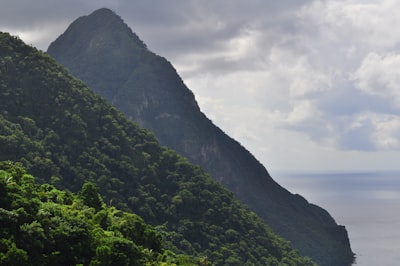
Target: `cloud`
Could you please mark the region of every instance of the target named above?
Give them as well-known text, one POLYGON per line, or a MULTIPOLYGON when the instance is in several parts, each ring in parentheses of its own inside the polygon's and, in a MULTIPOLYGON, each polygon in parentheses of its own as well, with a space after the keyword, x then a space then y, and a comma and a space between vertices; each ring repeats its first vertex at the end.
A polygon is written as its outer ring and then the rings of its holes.
POLYGON ((362 46, 367 46, 374 49, 389 49, 397 47, 400 39, 400 32, 392 30, 400 27, 400 18, 395 11, 400 8, 400 2, 395 0, 371 0, 369 1, 357 0, 335 1, 329 0, 327 1, 313 1, 312 4, 304 6, 299 14, 303 17, 308 17, 309 20, 315 21, 314 25, 319 28, 327 40, 335 41, 348 40, 353 41, 360 45, 362 41, 362 46), (350 31, 351 35, 347 35, 350 31))
POLYGON ((171 61, 190 89, 194 91, 202 110, 221 128, 244 145, 267 165, 277 165, 281 168, 322 168, 351 167, 351 160, 357 156, 353 164, 359 167, 376 165, 380 167, 398 165, 390 158, 400 150, 399 138, 400 134, 400 72, 400 30, 400 18, 397 13, 400 8, 400 2, 396 0, 320 0, 309 1, 291 0, 274 1, 252 0, 247 1, 225 0, 203 2, 195 0, 152 1, 106 0, 36 1, 19 0, 7 2, 0 11, 0 30, 7 30, 19 35, 25 41, 46 50, 49 43, 62 33, 71 22, 79 16, 86 15, 101 7, 109 7, 122 17, 125 21, 153 51, 171 61))
POLYGON ((400 117, 396 115, 397 116, 391 115, 384 115, 378 116, 373 117, 373 121, 375 129, 374 134, 375 140, 378 148, 383 149, 390 150, 394 149, 396 150, 400 149, 400 141, 399 137, 400 133, 400 117))
POLYGON ((357 87, 364 92, 368 94, 374 95, 377 97, 382 97, 387 98, 390 103, 392 101, 399 109, 400 107, 400 54, 393 54, 379 55, 373 52, 367 55, 353 75, 353 78, 357 87))

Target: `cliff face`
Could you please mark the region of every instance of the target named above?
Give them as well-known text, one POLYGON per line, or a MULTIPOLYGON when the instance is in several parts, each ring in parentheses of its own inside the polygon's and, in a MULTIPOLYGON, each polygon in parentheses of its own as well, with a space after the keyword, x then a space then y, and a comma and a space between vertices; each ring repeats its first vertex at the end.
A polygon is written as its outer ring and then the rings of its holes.
POLYGON ((116 14, 107 9, 100 9, 87 16, 79 18, 48 48, 48 53, 69 70, 129 117, 154 133, 156 137, 161 143, 174 149, 194 163, 200 165, 222 184, 235 193, 236 197, 245 203, 279 234, 288 239, 305 255, 309 256, 322 265, 350 265, 353 257, 346 231, 343 226, 338 226, 332 217, 325 210, 309 203, 299 195, 293 195, 274 181, 265 168, 239 143, 228 136, 217 127, 200 111, 193 94, 185 85, 171 64, 165 59, 149 51, 143 43, 116 14))

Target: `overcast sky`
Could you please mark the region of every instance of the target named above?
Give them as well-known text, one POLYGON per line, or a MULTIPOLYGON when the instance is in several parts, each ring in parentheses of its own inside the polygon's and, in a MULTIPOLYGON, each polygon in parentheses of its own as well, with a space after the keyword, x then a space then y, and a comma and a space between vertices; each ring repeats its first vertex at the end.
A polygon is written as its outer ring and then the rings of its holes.
POLYGON ((17 35, 27 43, 45 51, 50 43, 58 37, 72 21, 101 7, 107 7, 115 11, 147 45, 149 49, 171 61, 189 88, 193 91, 202 110, 217 125, 232 137, 239 141, 261 161, 273 175, 281 171, 308 171, 389 170, 400 169, 400 36, 400 0, 364 0, 320 1, 284 0, 276 1, 254 0, 217 0, 211 1, 189 0, 152 1, 112 0, 70 0, 66 1, 46 0, 0 0, 0 30, 17 35))

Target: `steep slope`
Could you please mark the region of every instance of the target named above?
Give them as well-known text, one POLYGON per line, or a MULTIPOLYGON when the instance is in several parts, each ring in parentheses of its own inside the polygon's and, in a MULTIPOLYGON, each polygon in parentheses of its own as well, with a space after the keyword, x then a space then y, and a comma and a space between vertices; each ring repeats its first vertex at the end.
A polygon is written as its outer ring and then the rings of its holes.
POLYGON ((73 77, 50 57, 24 44, 19 39, 0 32, 0 161, 21 161, 29 172, 41 182, 50 182, 60 188, 66 188, 74 192, 79 191, 86 181, 96 183, 107 204, 140 215, 147 222, 157 227, 164 239, 165 246, 177 252, 198 256, 204 256, 215 265, 276 265, 280 264, 299 265, 312 265, 309 259, 300 257, 298 251, 294 250, 287 241, 275 235, 270 228, 263 223, 261 219, 236 200, 233 195, 201 170, 173 151, 160 145, 148 131, 140 128, 88 88, 85 84, 73 77))
POLYGON ((152 227, 148 225, 137 215, 123 212, 115 208, 106 206, 92 183, 86 183, 79 194, 59 190, 48 184, 37 185, 32 175, 26 173, 24 168, 19 164, 14 164, 10 162, 0 162, 0 219, 2 226, 0 233, 0 265, 90 265, 142 265, 146 263, 153 265, 162 265, 175 263, 196 266, 202 260, 180 255, 176 255, 170 251, 162 249, 161 242, 161 235, 152 227))
POLYGON ((346 265, 351 264, 353 257, 345 228, 338 225, 326 211, 309 203, 301 196, 293 195, 276 183, 270 176, 265 168, 242 146, 219 129, 200 111, 193 94, 185 85, 170 63, 165 59, 152 53, 118 16, 108 9, 100 9, 87 16, 79 18, 48 48, 48 53, 65 66, 75 75, 83 80, 95 91, 103 96, 129 117, 153 132, 161 143, 174 149, 194 163, 199 164, 217 180, 232 191, 238 199, 244 202, 278 233, 288 239, 304 254, 310 256, 322 265, 346 265))

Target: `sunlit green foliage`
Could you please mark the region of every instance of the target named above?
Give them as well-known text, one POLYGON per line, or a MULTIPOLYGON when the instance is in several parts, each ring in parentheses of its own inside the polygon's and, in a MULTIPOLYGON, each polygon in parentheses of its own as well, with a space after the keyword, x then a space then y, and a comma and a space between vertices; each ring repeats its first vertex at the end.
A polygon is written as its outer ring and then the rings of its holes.
POLYGON ((99 209, 82 196, 89 189, 92 197, 100 198, 100 194, 96 194, 93 183, 85 183, 79 196, 66 191, 61 191, 48 184, 38 185, 34 182, 34 178, 25 172, 21 165, 8 162, 0 162, 0 184, 2 188, 0 214, 0 219, 2 226, 0 233, 0 265, 74 265, 78 264, 89 265, 172 265, 184 258, 187 263, 182 265, 197 265, 201 260, 189 256, 177 255, 170 251, 162 248, 160 233, 154 228, 148 225, 137 215, 120 211, 113 207, 107 207, 103 204, 99 209))

